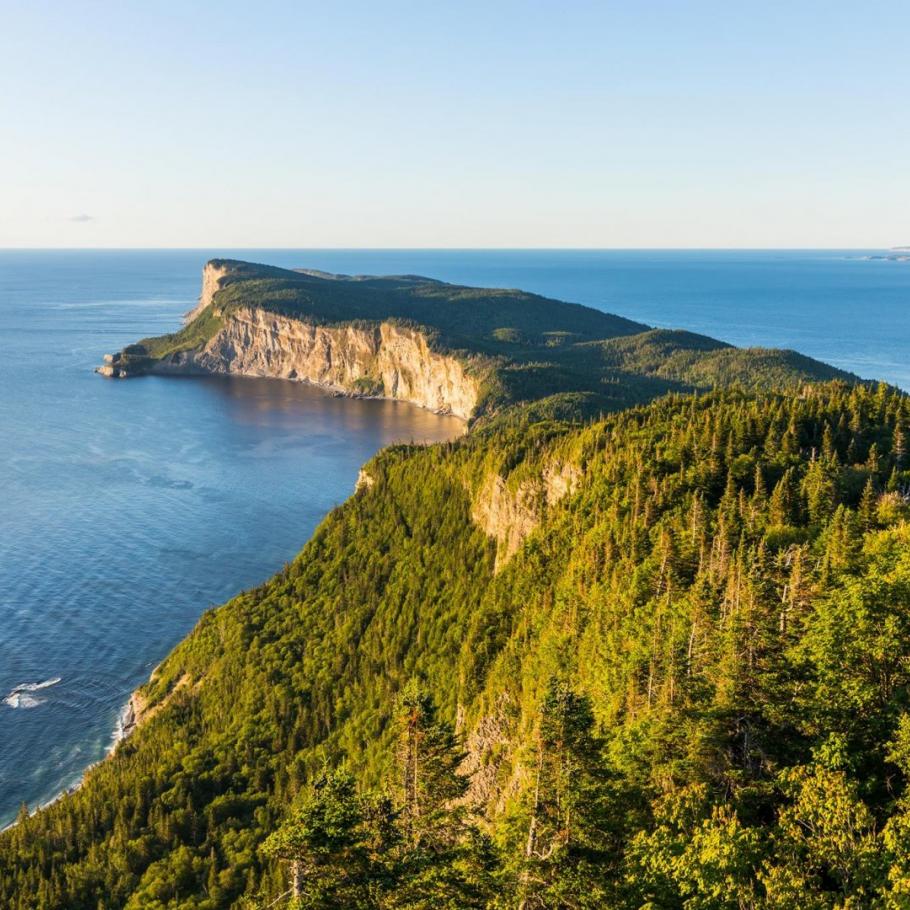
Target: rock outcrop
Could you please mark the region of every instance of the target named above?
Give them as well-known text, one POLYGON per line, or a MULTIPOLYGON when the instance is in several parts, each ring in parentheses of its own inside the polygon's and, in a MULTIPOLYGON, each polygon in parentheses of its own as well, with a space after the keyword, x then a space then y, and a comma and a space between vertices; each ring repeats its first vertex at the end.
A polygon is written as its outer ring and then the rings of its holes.
POLYGON ((364 467, 359 470, 355 486, 355 493, 364 490, 370 490, 375 484, 375 479, 364 467))
POLYGON ((210 261, 203 267, 202 287, 199 300, 195 307, 185 314, 184 319, 186 324, 192 321, 214 302, 215 293, 223 287, 225 280, 229 275, 231 270, 227 264, 217 261, 210 261))
POLYGON ((465 365, 455 357, 434 351, 421 331, 387 322, 372 326, 349 323, 337 326, 318 325, 258 308, 241 307, 224 316, 224 326, 202 347, 172 354, 151 365, 147 372, 186 374, 223 374, 270 377, 304 381, 344 394, 403 400, 437 412, 469 419, 479 399, 479 381, 467 374, 465 365))
MULTIPOLYGON (((463 799, 464 804, 483 810, 493 809, 496 813, 503 809, 504 798, 516 791, 516 770, 513 750, 515 729, 510 717, 514 717, 515 711, 512 694, 503 692, 498 696, 489 713, 479 718, 465 737, 465 755, 459 770, 471 782, 463 799)), ((459 732, 464 733, 463 727, 459 722, 459 732)))
MULTIPOLYGON (((142 724, 163 709, 176 694, 190 683, 190 678, 189 674, 183 674, 168 694, 161 700, 151 706, 140 690, 134 691, 131 696, 121 715, 118 740, 125 740, 142 724)), ((150 679, 154 681, 156 669, 150 679)))
POLYGON ((539 477, 510 485, 506 479, 495 473, 487 476, 473 500, 472 519, 483 531, 498 543, 495 567, 497 572, 520 547, 527 536, 535 530, 540 523, 546 510, 574 490, 581 477, 581 470, 572 463, 552 461, 545 465, 539 477))

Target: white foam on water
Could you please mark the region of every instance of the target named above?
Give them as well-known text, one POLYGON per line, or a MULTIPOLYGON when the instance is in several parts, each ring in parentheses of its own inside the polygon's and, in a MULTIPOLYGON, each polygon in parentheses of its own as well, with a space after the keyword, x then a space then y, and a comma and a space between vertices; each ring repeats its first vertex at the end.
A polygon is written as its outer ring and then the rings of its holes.
POLYGON ((130 700, 122 706, 118 713, 116 722, 111 734, 111 740, 105 754, 111 754, 116 748, 119 743, 126 738, 128 729, 132 719, 132 706, 130 700))
POLYGON ((29 683, 23 683, 14 687, 7 696, 1 701, 12 709, 28 709, 37 707, 45 703, 46 699, 30 695, 30 693, 57 685, 62 680, 59 676, 39 682, 29 683))
POLYGON ((38 698, 22 692, 15 691, 3 699, 3 703, 14 709, 25 709, 34 708, 44 703, 47 699, 38 698))
POLYGON ((54 677, 41 682, 33 683, 25 683, 17 685, 11 690, 11 694, 18 692, 30 691, 34 691, 50 687, 56 685, 61 682, 61 677, 54 677))

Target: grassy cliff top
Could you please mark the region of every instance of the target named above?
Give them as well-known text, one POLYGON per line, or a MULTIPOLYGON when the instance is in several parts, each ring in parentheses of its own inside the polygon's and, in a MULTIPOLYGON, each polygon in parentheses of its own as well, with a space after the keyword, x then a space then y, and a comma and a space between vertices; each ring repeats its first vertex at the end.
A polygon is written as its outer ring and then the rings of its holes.
POLYGON ((356 321, 375 322, 389 320, 412 323, 430 329, 438 344, 453 351, 463 349, 488 353, 508 353, 511 339, 518 338, 530 345, 545 346, 552 343, 552 334, 569 333, 581 341, 636 334, 649 328, 643 324, 576 304, 568 303, 513 289, 493 289, 462 286, 414 275, 380 277, 336 275, 310 270, 288 270, 230 260, 213 260, 211 265, 229 270, 217 297, 220 307, 256 306, 290 316, 328 324, 356 321))

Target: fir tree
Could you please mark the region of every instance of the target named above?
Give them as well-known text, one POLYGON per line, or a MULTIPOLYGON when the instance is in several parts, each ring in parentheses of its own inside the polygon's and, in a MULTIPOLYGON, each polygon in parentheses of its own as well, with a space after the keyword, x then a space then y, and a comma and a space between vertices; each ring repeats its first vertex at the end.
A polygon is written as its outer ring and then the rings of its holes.
POLYGON ((440 719, 433 697, 413 681, 406 687, 399 701, 398 720, 399 735, 398 760, 401 800, 399 819, 402 835, 395 906, 417 910, 482 907, 486 905, 490 888, 491 849, 485 838, 471 826, 468 810, 461 801, 468 789, 468 780, 459 770, 465 756, 459 740, 450 724, 440 719))
POLYGON ((262 852, 267 856, 285 862, 289 869, 288 897, 295 910, 326 910, 343 907, 355 910, 381 907, 380 893, 389 880, 386 862, 389 844, 370 835, 368 822, 376 823, 376 815, 382 804, 371 806, 358 794, 354 777, 344 769, 324 772, 313 784, 302 803, 289 820, 265 841, 262 852))
POLYGON ((620 822, 610 785, 610 776, 604 764, 601 744, 594 732, 594 719, 589 699, 576 693, 564 683, 552 679, 542 703, 533 759, 532 779, 527 808, 527 833, 517 883, 520 910, 569 907, 602 907, 609 898, 611 873, 615 873, 618 858, 614 838, 620 822))

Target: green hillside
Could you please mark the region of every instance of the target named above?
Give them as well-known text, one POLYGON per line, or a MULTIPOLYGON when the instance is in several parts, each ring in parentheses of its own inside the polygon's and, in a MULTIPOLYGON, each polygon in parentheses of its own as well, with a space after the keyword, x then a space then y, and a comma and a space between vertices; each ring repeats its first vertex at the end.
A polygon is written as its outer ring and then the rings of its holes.
POLYGON ((647 328, 643 324, 576 304, 568 303, 517 290, 463 287, 420 276, 342 276, 303 270, 287 270, 230 260, 213 260, 214 265, 229 268, 230 276, 218 298, 219 306, 251 305, 326 324, 353 321, 377 321, 392 319, 430 328, 440 345, 450 350, 467 349, 500 353, 508 349, 498 337, 502 332, 514 332, 532 346, 546 346, 553 332, 569 332, 583 340, 634 334, 647 328))
POLYGON ((157 672, 144 694, 157 710, 81 790, 0 835, 0 905, 12 908, 210 908, 234 906, 244 895, 267 903, 288 891, 290 849, 307 871, 301 907, 903 907, 909 882, 907 783, 910 768, 910 549, 907 436, 910 403, 895 391, 834 383, 787 396, 736 392, 668 397, 582 427, 550 422, 489 426, 448 445, 388 448, 366 466, 370 482, 325 520, 298 558, 270 581, 209 612, 157 672), (428 784, 411 800, 402 742, 413 749, 428 784), (511 522, 525 534, 509 558, 504 534, 511 522), (513 509, 490 510, 491 489, 513 509), (468 788, 465 809, 446 799, 468 788), (455 776, 449 758, 469 755, 455 776))

